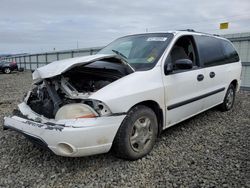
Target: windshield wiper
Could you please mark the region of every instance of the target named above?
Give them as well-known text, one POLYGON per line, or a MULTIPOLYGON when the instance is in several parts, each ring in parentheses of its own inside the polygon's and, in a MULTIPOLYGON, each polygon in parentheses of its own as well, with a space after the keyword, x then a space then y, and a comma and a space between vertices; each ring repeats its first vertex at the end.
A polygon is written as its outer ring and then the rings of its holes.
POLYGON ((127 57, 123 54, 120 52, 116 50, 112 49, 113 52, 119 56, 123 58, 121 59, 124 59, 127 63, 127 57))
POLYGON ((128 63, 127 58, 125 55, 120 52, 116 50, 111 49, 113 50, 112 51, 120 57, 124 62, 121 62, 124 64, 129 67, 129 68, 133 70, 134 73, 135 69, 128 63))

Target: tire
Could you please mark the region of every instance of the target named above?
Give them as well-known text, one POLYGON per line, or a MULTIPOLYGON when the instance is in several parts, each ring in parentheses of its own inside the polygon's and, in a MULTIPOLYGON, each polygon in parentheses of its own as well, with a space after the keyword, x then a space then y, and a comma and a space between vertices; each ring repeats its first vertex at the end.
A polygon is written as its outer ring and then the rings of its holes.
POLYGON ((4 68, 3 72, 6 74, 10 74, 11 73, 11 69, 9 67, 5 67, 7 68, 4 68))
POLYGON ((228 88, 223 102, 220 106, 221 111, 228 111, 233 108, 234 103, 235 99, 236 90, 234 85, 231 83, 228 88))
POLYGON ((18 70, 19 72, 23 72, 24 70, 24 68, 19 68, 18 70))
POLYGON ((153 110, 148 107, 141 105, 139 105, 131 109, 123 121, 115 137, 112 147, 113 152, 117 157, 130 160, 136 160, 141 158, 148 154, 152 150, 156 140, 158 132, 158 127, 157 118, 153 110))

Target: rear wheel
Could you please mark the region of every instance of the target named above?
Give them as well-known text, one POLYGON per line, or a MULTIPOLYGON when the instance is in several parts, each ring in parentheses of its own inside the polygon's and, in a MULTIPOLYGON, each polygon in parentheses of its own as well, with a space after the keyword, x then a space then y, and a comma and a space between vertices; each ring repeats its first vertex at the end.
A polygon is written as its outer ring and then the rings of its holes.
POLYGON ((11 69, 9 67, 5 67, 7 68, 4 68, 3 72, 6 74, 10 74, 11 73, 11 69))
POLYGON ((141 158, 149 153, 152 149, 155 143, 157 137, 158 129, 157 119, 155 114, 151 108, 141 105, 135 107, 130 111, 120 127, 116 135, 112 148, 116 156, 122 158, 131 160, 135 160, 141 158))
POLYGON ((227 91, 223 102, 220 106, 221 110, 223 111, 227 111, 231 109, 232 109, 232 108, 234 104, 236 91, 235 90, 235 86, 232 84, 230 84, 227 91))

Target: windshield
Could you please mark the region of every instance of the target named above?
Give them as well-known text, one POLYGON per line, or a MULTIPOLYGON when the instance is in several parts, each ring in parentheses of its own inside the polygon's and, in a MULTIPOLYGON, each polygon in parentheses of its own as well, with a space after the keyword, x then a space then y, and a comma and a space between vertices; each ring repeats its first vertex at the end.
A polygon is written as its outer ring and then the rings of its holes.
POLYGON ((154 67, 157 62, 168 45, 173 37, 173 34, 169 33, 156 33, 152 34, 144 34, 128 36, 120 38, 114 41, 97 53, 100 54, 115 54, 131 65, 136 71, 141 70, 148 70, 154 67))

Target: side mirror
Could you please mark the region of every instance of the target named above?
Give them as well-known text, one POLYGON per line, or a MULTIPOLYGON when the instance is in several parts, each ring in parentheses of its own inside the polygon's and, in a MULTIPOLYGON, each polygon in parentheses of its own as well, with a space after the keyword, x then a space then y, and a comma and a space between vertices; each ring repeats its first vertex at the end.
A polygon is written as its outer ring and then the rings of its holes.
POLYGON ((180 59, 175 61, 175 65, 177 69, 192 69, 193 67, 193 62, 191 60, 187 59, 180 59))

